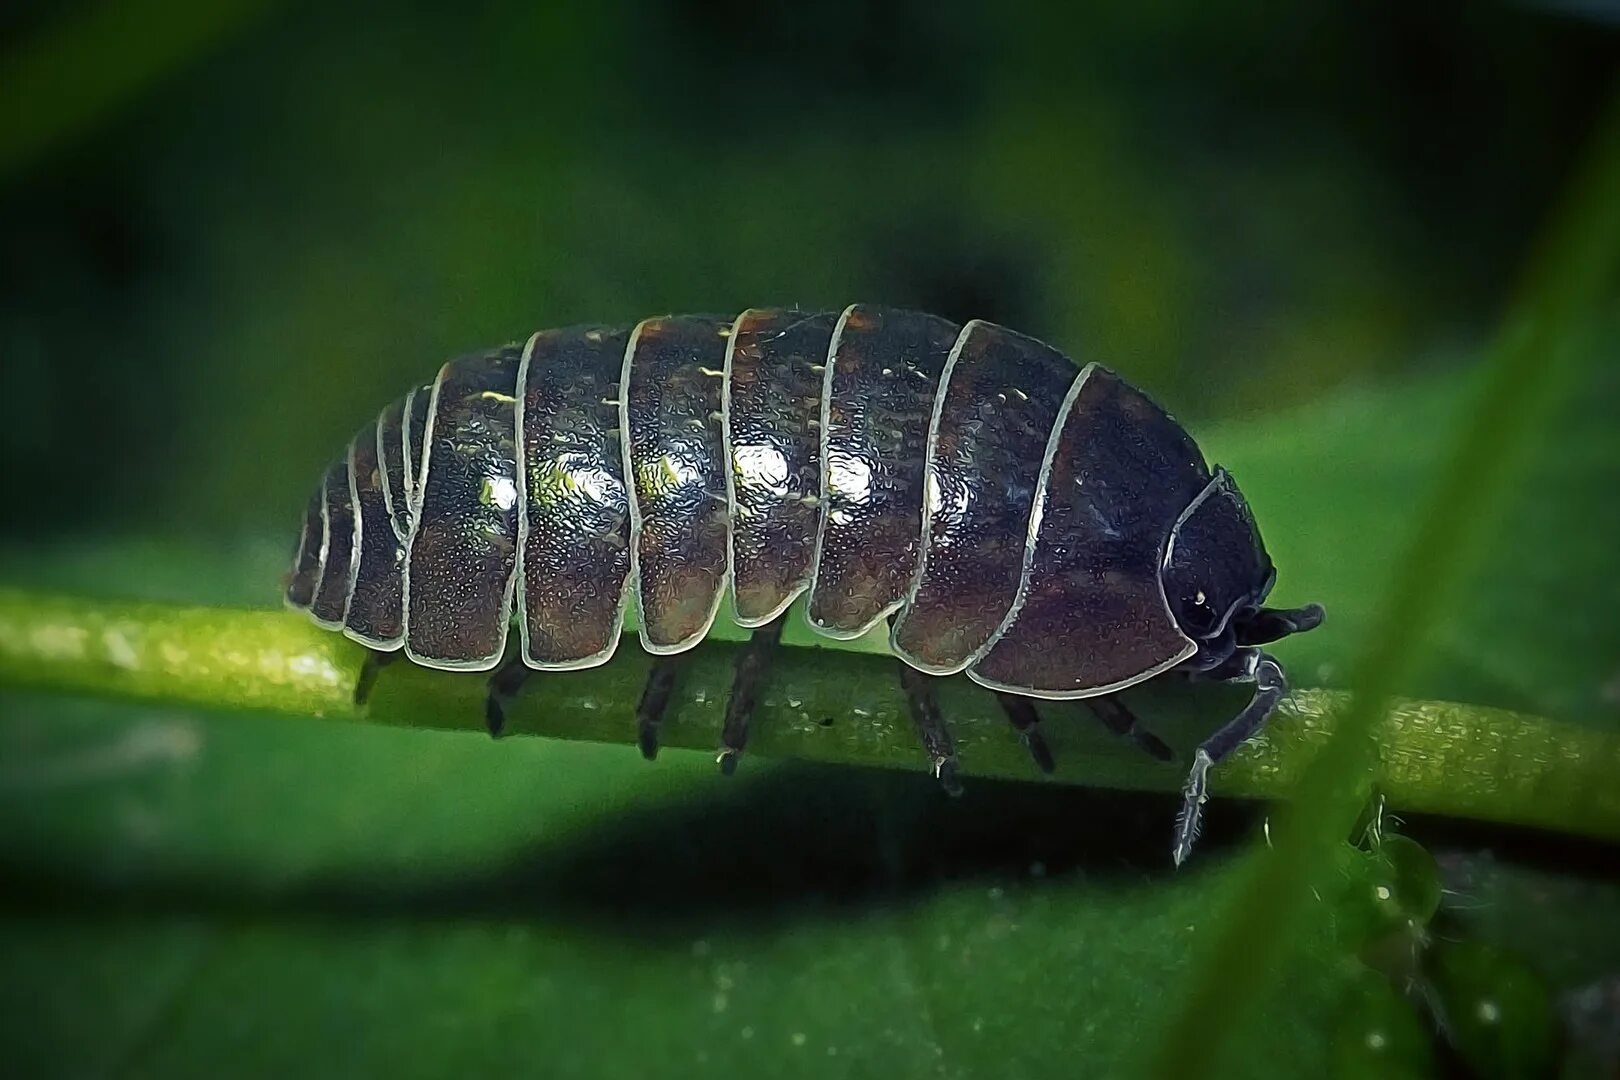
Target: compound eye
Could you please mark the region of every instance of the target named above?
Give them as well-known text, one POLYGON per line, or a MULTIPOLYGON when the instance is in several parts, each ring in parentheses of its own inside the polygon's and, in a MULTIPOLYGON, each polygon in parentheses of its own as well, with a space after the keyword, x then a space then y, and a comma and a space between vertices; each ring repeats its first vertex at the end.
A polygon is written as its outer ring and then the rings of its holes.
POLYGON ((1179 621, 1184 631, 1195 637, 1204 637, 1214 633, 1220 613, 1215 610, 1210 598, 1203 589, 1193 591, 1191 596, 1184 597, 1182 601, 1179 621))

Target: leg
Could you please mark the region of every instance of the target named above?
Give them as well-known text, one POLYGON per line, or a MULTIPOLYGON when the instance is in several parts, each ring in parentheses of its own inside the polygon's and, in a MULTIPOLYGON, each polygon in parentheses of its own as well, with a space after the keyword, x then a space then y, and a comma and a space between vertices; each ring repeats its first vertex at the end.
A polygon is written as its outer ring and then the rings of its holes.
POLYGON ((1010 723, 1023 740, 1036 767, 1044 774, 1052 774, 1055 769, 1055 762, 1049 747, 1037 728, 1041 718, 1030 698, 996 690, 995 695, 1010 723))
POLYGON ((1269 655, 1255 649, 1241 654, 1255 687, 1254 694, 1247 706, 1233 719, 1209 736, 1196 751, 1192 768, 1183 788, 1184 803, 1178 816, 1172 855, 1178 867, 1189 854, 1200 828, 1202 807, 1207 798, 1206 776, 1209 768, 1226 757, 1259 730, 1287 693, 1286 678, 1280 665, 1269 655))
POLYGON ((504 704, 515 698, 532 671, 517 655, 498 668, 488 681, 485 712, 486 725, 492 738, 499 738, 505 730, 505 715, 504 704))
POLYGON ((353 697, 354 703, 358 706, 366 705, 381 670, 399 657, 401 653, 397 651, 385 652, 368 648, 366 658, 357 679, 353 697))
POLYGON ((672 656, 655 657, 636 712, 638 746, 644 758, 654 761, 658 751, 658 730, 674 688, 679 667, 679 658, 672 656))
POLYGON ((1170 761, 1174 755, 1169 747, 1156 736, 1140 726, 1135 714, 1113 694, 1084 699, 1084 703, 1112 733, 1126 737, 1151 756, 1160 761, 1170 761))
POLYGON ((786 616, 782 616, 755 631, 737 661, 722 732, 718 762, 723 773, 731 776, 746 744, 749 726, 774 652, 780 641, 786 616))
POLYGON ((897 661, 900 665, 902 686, 905 691, 911 714, 931 763, 932 772, 940 782, 946 793, 955 796, 960 794, 962 789, 957 776, 958 765, 953 742, 941 716, 929 681, 932 677, 917 671, 901 661, 897 661))

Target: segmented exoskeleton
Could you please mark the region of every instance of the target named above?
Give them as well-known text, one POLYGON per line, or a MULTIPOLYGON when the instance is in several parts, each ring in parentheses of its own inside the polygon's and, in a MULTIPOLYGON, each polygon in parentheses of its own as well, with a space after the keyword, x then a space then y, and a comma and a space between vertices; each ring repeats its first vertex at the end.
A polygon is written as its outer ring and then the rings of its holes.
MULTIPOLYGON (((427 667, 481 672, 501 665, 514 609, 521 639, 516 658, 491 681, 491 728, 524 672, 588 668, 612 657, 633 592, 643 648, 665 657, 702 641, 729 591, 737 620, 768 648, 790 603, 804 592, 809 625, 830 638, 857 637, 888 617, 909 698, 936 773, 953 788, 956 758, 924 677, 961 673, 997 692, 1043 767, 1051 768, 1028 698, 1090 698, 1112 726, 1163 752, 1108 695, 1172 669, 1206 679, 1253 681, 1254 700, 1196 751, 1173 852, 1179 863, 1196 834, 1207 769, 1255 732, 1287 690, 1281 667, 1257 646, 1319 623, 1321 608, 1262 608, 1275 576, 1248 507, 1229 474, 1209 467, 1187 432, 1140 391, 1095 362, 1080 367, 1047 344, 983 320, 957 324, 917 312, 854 304, 840 314, 754 308, 736 317, 668 316, 645 319, 630 330, 590 326, 538 332, 526 342, 452 360, 360 432, 310 501, 286 595, 289 603, 383 655, 397 651, 427 667)), ((721 750, 728 772, 742 749, 763 663, 740 665, 721 750)), ((638 718, 649 757, 676 669, 656 663, 638 718)))

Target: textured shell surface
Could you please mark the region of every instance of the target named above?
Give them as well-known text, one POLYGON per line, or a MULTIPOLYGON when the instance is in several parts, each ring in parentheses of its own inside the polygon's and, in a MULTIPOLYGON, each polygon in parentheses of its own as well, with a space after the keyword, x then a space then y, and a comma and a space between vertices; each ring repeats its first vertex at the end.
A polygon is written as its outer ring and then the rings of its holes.
POLYGON ((1084 697, 1114 691, 1179 664, 1197 649, 1175 617, 1187 601, 1167 596, 1161 574, 1188 509, 1219 486, 1187 432, 1143 393, 1099 364, 1078 364, 1050 345, 981 319, 959 324, 919 312, 856 303, 840 312, 756 307, 735 316, 659 316, 625 327, 584 325, 538 332, 524 342, 461 357, 381 411, 323 476, 304 513, 285 596, 289 605, 379 651, 401 650, 418 665, 484 671, 501 664, 515 619, 523 664, 554 672, 603 664, 615 653, 630 603, 636 603, 642 647, 666 655, 697 646, 723 610, 744 627, 766 626, 802 596, 809 626, 829 638, 856 637, 888 619, 894 653, 921 672, 964 672, 986 686, 1030 697, 1084 697))

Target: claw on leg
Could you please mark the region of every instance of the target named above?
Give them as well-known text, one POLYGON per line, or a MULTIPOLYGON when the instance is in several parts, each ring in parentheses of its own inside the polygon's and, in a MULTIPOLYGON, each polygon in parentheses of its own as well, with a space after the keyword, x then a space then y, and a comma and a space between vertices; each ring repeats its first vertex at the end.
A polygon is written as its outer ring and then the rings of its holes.
POLYGON ((1193 766, 1182 788, 1183 804, 1177 816, 1172 854, 1174 865, 1179 867, 1191 852, 1201 830, 1202 820, 1202 808, 1207 799, 1207 773, 1213 761, 1201 746, 1195 753, 1193 766))
POLYGON ((931 771, 947 794, 958 797, 963 789, 958 776, 959 766, 953 741, 940 713, 930 682, 932 677, 917 671, 900 661, 901 680, 913 720, 930 761, 931 771))

